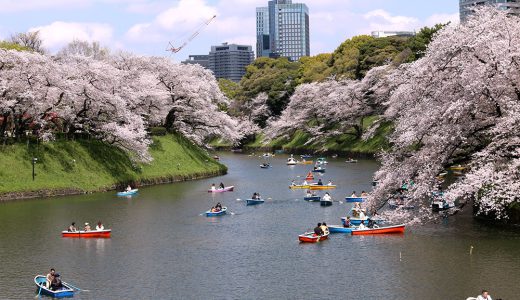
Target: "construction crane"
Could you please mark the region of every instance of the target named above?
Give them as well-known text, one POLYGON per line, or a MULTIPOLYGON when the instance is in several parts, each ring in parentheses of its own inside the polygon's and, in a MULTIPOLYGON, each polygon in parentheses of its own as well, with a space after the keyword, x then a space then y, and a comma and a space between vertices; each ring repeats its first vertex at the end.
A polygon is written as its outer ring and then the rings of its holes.
POLYGON ((178 47, 174 47, 170 41, 169 46, 169 48, 165 51, 170 51, 173 53, 177 53, 180 51, 190 42, 196 37, 198 36, 200 32, 214 20, 217 16, 215 14, 214 16, 206 21, 202 24, 200 26, 186 41, 184 41, 182 45, 178 47))

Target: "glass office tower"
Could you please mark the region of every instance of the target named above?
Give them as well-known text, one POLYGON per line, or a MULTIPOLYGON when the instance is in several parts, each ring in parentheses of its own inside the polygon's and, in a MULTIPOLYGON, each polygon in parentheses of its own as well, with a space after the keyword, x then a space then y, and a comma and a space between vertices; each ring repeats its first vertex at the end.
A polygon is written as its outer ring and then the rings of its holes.
POLYGON ((296 3, 292 3, 292 0, 274 0, 268 2, 268 7, 257 8, 257 56, 286 57, 292 60, 297 60, 303 56, 310 56, 309 12, 308 7, 304 4, 296 3), (258 45, 262 45, 263 48, 259 52, 258 45), (269 44, 265 45, 268 38, 269 44), (269 32, 267 38, 265 32, 269 32))

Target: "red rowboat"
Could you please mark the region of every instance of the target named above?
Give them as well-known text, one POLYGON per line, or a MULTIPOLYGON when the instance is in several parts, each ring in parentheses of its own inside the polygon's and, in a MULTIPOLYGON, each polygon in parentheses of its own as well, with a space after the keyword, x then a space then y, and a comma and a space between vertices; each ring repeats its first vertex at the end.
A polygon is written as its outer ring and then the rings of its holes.
POLYGON ((66 231, 62 231, 62 237, 73 238, 110 238, 111 236, 111 229, 107 229, 105 230, 82 231, 78 231, 72 232, 66 231))
POLYGON ((352 231, 352 235, 362 235, 383 234, 399 234, 404 233, 405 229, 405 225, 401 223, 401 225, 388 226, 371 228, 359 229, 353 229, 352 231))
POLYGON ((328 239, 328 234, 323 235, 319 236, 312 232, 307 232, 299 236, 299 241, 305 243, 314 243, 328 239))

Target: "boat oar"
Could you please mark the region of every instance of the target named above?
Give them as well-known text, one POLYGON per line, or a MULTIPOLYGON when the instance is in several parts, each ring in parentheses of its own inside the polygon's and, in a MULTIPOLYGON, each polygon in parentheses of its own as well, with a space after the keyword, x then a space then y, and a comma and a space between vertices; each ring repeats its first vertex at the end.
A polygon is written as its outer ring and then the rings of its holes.
POLYGON ((90 290, 85 290, 78 288, 73 285, 69 283, 64 283, 64 284, 73 288, 74 289, 75 289, 79 291, 86 292, 90 292, 90 290))
POLYGON ((41 294, 42 284, 40 284, 38 295, 34 298, 38 298, 39 299, 41 294))

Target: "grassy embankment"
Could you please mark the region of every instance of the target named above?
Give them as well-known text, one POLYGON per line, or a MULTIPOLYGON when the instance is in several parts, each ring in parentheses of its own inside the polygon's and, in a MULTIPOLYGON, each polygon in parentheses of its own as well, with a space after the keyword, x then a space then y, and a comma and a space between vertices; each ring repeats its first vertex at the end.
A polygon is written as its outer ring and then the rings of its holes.
MULTIPOLYGON (((389 123, 384 123, 378 129, 372 138, 365 141, 360 139, 356 139, 354 135, 348 134, 344 134, 337 137, 321 140, 306 144, 310 137, 309 135, 301 131, 297 131, 290 139, 279 138, 266 143, 262 135, 257 135, 255 141, 245 144, 244 148, 252 150, 259 149, 266 150, 279 149, 283 149, 290 152, 319 152, 338 153, 366 155, 372 155, 377 153, 382 149, 388 149, 389 145, 386 137, 392 132, 392 125, 389 123)), ((379 118, 375 116, 364 119, 363 126, 365 130, 379 118)), ((230 147, 231 146, 217 140, 212 143, 212 146, 216 148, 230 147)))
POLYGON ((213 160, 202 150, 184 138, 174 135, 154 137, 154 142, 151 147, 150 152, 154 159, 151 164, 133 164, 127 155, 117 148, 98 141, 79 140, 73 141, 58 141, 36 145, 28 144, 0 145, 0 196, 8 199, 61 194, 71 194, 114 189, 119 185, 132 182, 140 185, 171 182, 210 176, 225 173, 226 167, 213 160), (38 158, 36 165, 36 180, 32 180, 32 157, 38 158))

